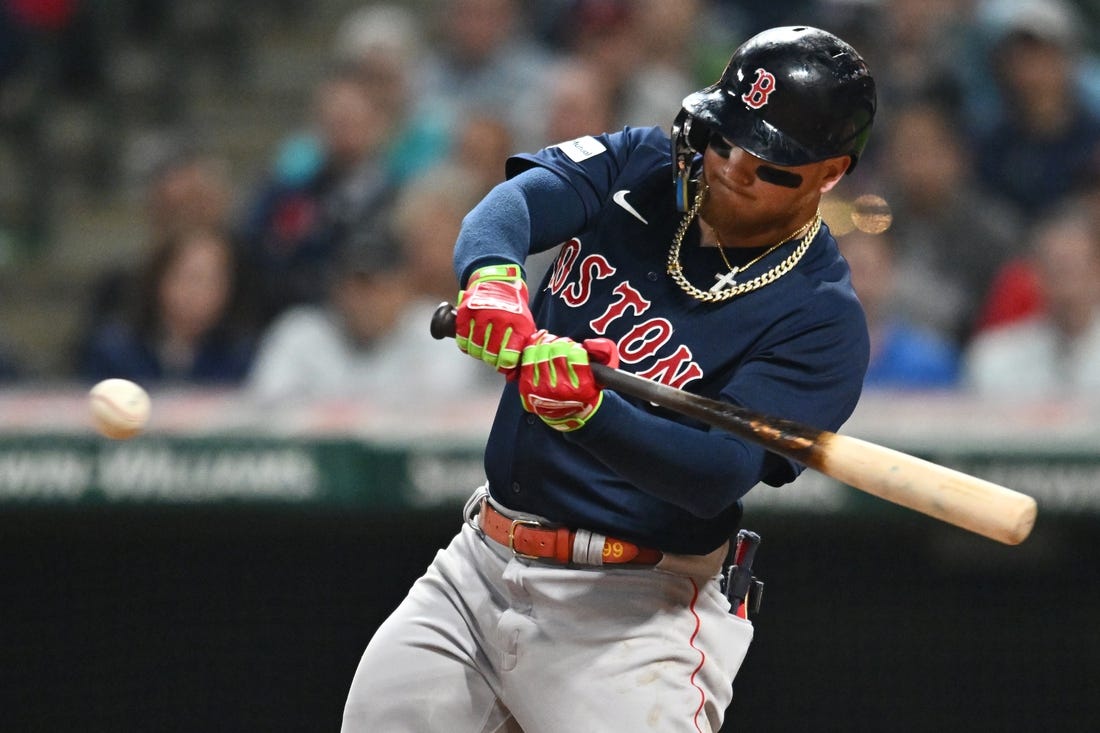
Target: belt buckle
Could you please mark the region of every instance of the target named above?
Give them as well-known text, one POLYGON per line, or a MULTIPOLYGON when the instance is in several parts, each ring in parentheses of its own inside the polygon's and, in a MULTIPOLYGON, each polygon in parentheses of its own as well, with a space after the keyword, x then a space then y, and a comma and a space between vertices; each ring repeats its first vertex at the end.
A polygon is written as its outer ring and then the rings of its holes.
POLYGON ((540 528, 542 525, 537 521, 529 519, 513 519, 509 528, 508 535, 508 547, 514 557, 532 560, 541 560, 540 556, 526 554, 518 551, 515 547, 515 533, 517 526, 528 526, 534 528, 540 528))

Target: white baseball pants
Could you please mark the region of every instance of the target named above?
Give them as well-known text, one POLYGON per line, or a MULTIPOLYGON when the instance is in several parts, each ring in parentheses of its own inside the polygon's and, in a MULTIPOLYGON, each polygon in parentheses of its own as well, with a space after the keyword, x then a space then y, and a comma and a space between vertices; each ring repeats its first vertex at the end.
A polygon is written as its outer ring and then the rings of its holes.
POLYGON ((729 604, 719 587, 720 556, 669 556, 657 567, 621 566, 568 567, 513 557, 509 549, 483 536, 468 522, 412 587, 407 597, 373 636, 355 673, 345 707, 343 733, 604 733, 654 731, 665 733, 715 733, 732 698, 732 682, 748 650, 753 631, 750 621, 729 614, 729 604))

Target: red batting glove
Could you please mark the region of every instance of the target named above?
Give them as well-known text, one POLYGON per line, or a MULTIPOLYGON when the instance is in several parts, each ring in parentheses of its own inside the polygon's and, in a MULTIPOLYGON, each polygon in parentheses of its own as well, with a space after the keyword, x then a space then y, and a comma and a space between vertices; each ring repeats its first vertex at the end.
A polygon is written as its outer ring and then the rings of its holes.
POLYGON ((480 268, 473 273, 465 289, 459 293, 455 322, 456 342, 460 350, 487 363, 505 374, 518 367, 521 352, 536 328, 528 305, 529 295, 519 265, 491 265, 480 268))
POLYGON ((590 367, 589 345, 598 361, 608 358, 608 363, 618 364, 618 356, 614 343, 606 339, 588 339, 583 346, 568 338, 554 336, 543 330, 536 332, 521 356, 519 382, 519 392, 524 409, 537 415, 550 427, 565 432, 576 430, 584 426, 602 404, 603 392, 595 380, 590 367))
POLYGON ((588 354, 591 360, 612 368, 618 368, 620 363, 619 356, 616 344, 609 338, 602 338, 587 339, 582 342, 582 346, 588 354))

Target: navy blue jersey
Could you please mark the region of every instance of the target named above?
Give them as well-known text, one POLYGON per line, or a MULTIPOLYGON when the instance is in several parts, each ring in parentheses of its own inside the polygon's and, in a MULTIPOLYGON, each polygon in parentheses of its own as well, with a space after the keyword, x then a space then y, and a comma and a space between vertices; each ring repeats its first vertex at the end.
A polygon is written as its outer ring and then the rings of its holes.
MULTIPOLYGON (((553 172, 573 190, 585 224, 564 245, 539 287, 531 305, 537 326, 576 340, 605 336, 618 344, 622 369, 682 389, 829 430, 838 430, 857 404, 870 349, 863 312, 849 283, 849 271, 825 225, 793 270, 762 288, 717 304, 703 302, 684 292, 666 272, 670 248, 683 215, 676 210, 668 137, 660 128, 627 128, 621 132, 567 143, 509 160, 510 177, 536 166, 553 172)), ((501 398, 484 457, 491 495, 511 508, 672 552, 706 553, 733 535, 741 518, 740 497, 759 481, 778 486, 795 478, 802 467, 739 438, 642 401, 607 391, 602 406, 582 430, 559 433, 522 409, 515 382, 508 383, 501 398)), ((705 290, 727 269, 715 248, 700 246, 698 226, 692 226, 681 247, 682 270, 690 282, 705 290)), ((797 243, 791 241, 755 264, 744 275, 753 278, 787 258, 797 243)), ((764 250, 729 249, 726 254, 735 264, 747 262, 764 250)))

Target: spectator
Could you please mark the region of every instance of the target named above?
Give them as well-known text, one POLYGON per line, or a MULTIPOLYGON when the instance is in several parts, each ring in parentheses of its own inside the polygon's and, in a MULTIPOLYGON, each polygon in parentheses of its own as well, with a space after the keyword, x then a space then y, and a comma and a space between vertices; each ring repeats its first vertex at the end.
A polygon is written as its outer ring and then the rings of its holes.
POLYGON ((550 58, 546 50, 532 40, 523 24, 523 18, 518 0, 443 0, 437 4, 438 40, 435 52, 426 59, 423 98, 431 102, 433 114, 457 121, 470 114, 494 114, 507 125, 516 145, 522 148, 540 147, 538 133, 543 112, 542 91, 550 58))
POLYGON ((435 102, 424 94, 424 59, 427 55, 423 42, 419 20, 408 7, 384 3, 359 8, 348 15, 341 23, 334 42, 334 55, 336 63, 356 70, 362 82, 372 88, 378 103, 396 118, 395 133, 386 150, 387 167, 390 178, 397 185, 401 185, 448 153, 451 143, 449 119, 432 108, 435 102))
POLYGON ((959 374, 959 352, 954 345, 931 330, 915 325, 896 309, 894 301, 896 278, 894 245, 890 233, 872 234, 857 229, 838 238, 841 253, 849 263, 853 286, 862 304, 867 319, 871 346, 869 366, 864 381, 864 388, 913 390, 955 387, 959 374))
POLYGON ((616 126, 616 115, 612 102, 613 94, 599 67, 579 60, 569 59, 556 66, 549 78, 544 130, 542 137, 546 144, 554 144, 574 139, 586 135, 597 135, 616 126))
POLYGON ((1100 395, 1100 236, 1088 213, 1076 207, 1055 210, 1038 222, 1030 239, 1032 256, 1042 299, 1045 304, 1044 311, 1002 327, 978 333, 966 354, 966 382, 977 393, 999 398, 1068 398, 1100 395))
MULTIPOLYGON (((156 244, 177 234, 194 230, 227 231, 231 224, 233 202, 232 187, 227 163, 219 157, 192 145, 176 141, 159 150, 147 171, 144 194, 144 240, 156 244)), ((78 329, 84 339, 100 331, 107 322, 126 318, 127 290, 140 274, 132 256, 120 255, 119 261, 110 264, 92 278, 90 301, 83 315, 83 325, 78 329)), ((89 346, 85 341, 77 345, 77 351, 82 352, 89 346)))
POLYGON ((708 17, 702 0, 679 0, 673 3, 662 0, 632 0, 631 31, 640 52, 635 68, 629 70, 621 103, 618 121, 637 126, 648 124, 663 126, 667 124, 669 110, 677 109, 683 97, 682 89, 695 87, 700 82, 711 83, 715 78, 696 79, 696 63, 700 61, 698 25, 708 17))
POLYGON ((980 191, 975 184, 970 157, 958 133, 958 123, 941 103, 929 97, 910 101, 894 111, 886 131, 888 137, 881 171, 893 217, 892 236, 897 245, 897 306, 915 323, 933 330, 961 347, 970 337, 991 281, 1004 263, 1022 250, 1017 222, 1010 208, 980 191))
POLYGON ((453 248, 464 217, 482 198, 483 191, 476 173, 455 164, 443 164, 432 169, 404 190, 396 203, 394 211, 394 229, 401 256, 406 265, 410 288, 429 312, 443 300, 452 300, 460 287, 453 270, 453 248))
POLYGON ((178 145, 166 150, 163 157, 152 170, 146 196, 147 223, 152 237, 157 239, 169 236, 175 232, 198 228, 225 228, 231 221, 234 203, 232 184, 227 162, 218 156, 188 145, 178 145))
POLYGON ((148 385, 188 384, 233 386, 241 381, 248 370, 253 352, 253 339, 247 323, 240 322, 237 295, 238 272, 234 249, 227 235, 211 228, 174 232, 162 241, 147 260, 125 316, 111 319, 90 335, 79 370, 82 378, 92 383, 108 377, 126 378, 148 385))
POLYGON ((1100 115, 1089 108, 1075 77, 1080 57, 1079 23, 1073 7, 1058 0, 1029 0, 1015 3, 1000 27, 991 49, 991 62, 1002 104, 990 130, 978 136, 977 170, 981 184, 1017 208, 1022 216, 1032 221, 1046 209, 1062 201, 1082 174, 1089 159, 1100 146, 1100 115))
MULTIPOLYGON (((576 0, 561 17, 558 35, 568 57, 599 70, 605 91, 607 103, 611 105, 614 124, 612 129, 625 125, 624 108, 631 79, 643 61, 645 52, 634 17, 637 11, 634 0, 576 0)), ((668 108, 659 123, 667 124, 668 108)), ((675 109, 680 100, 674 98, 670 108, 675 109)), ((630 124, 643 124, 630 119, 630 124)))
MULTIPOLYGON (((1003 265, 994 278, 980 313, 977 325, 978 330, 993 329, 1042 312, 1045 307, 1041 288, 1033 257, 1026 252, 1022 252, 1003 265)), ((1075 208, 1093 217, 1093 227, 1100 232, 1100 149, 1089 164, 1084 178, 1078 182, 1064 205, 1066 209, 1075 208)))
POLYGON ((249 205, 243 232, 243 244, 250 273, 257 281, 260 316, 264 325, 286 308, 297 303, 318 302, 326 298, 323 274, 343 248, 352 246, 356 237, 377 224, 391 203, 396 190, 385 165, 385 149, 393 137, 396 122, 392 111, 379 103, 374 86, 363 84, 357 70, 342 67, 325 78, 316 90, 313 114, 321 147, 319 166, 306 154, 302 168, 284 163, 264 182, 249 205))
POLYGON ((882 106, 885 110, 897 102, 932 89, 954 101, 966 81, 967 61, 975 52, 972 47, 975 24, 973 13, 973 0, 924 0, 918 3, 907 0, 884 0, 875 11, 874 2, 834 3, 872 20, 864 29, 863 37, 868 41, 874 57, 869 63, 881 61, 884 68, 882 106))
POLYGON ((1006 262, 995 275, 988 289, 988 294, 977 317, 974 334, 1006 325, 1039 312, 1044 306, 1042 302, 1038 277, 1028 257, 1021 255, 1006 262))
POLYGON ((468 183, 484 194, 504 179, 505 163, 512 149, 513 141, 507 125, 498 117, 487 114, 471 113, 464 118, 458 126, 452 150, 449 157, 453 163, 474 176, 468 183))
POLYGON ((395 325, 397 317, 408 301, 408 287, 401 263, 391 243, 376 236, 347 249, 329 263, 325 281, 326 297, 322 302, 298 304, 287 309, 276 318, 264 332, 254 364, 246 382, 246 390, 254 399, 267 404, 290 400, 330 399, 382 394, 398 383, 387 383, 394 375, 383 374, 376 368, 381 352, 379 344, 395 325))
POLYGON ((394 227, 406 269, 410 298, 398 320, 398 326, 385 341, 385 353, 380 370, 391 375, 391 391, 401 392, 393 386, 403 384, 412 391, 403 398, 410 404, 433 402, 500 394, 499 376, 471 359, 451 359, 447 353, 440 354, 440 346, 426 327, 432 312, 443 301, 452 302, 459 287, 453 268, 453 251, 464 217, 482 198, 484 190, 478 187, 477 173, 457 165, 443 164, 404 190, 395 208, 394 227))
POLYGON ((966 65, 967 88, 962 102, 965 114, 974 130, 986 130, 993 123, 1002 100, 991 66, 991 49, 1011 26, 1031 27, 1035 30, 1056 29, 1073 25, 1074 63, 1073 82, 1085 105, 1095 113, 1100 113, 1100 57, 1097 53, 1097 13, 1100 8, 1087 0, 1056 0, 1052 3, 1041 0, 969 0, 973 5, 974 30, 968 43, 973 55, 966 65))
POLYGON ((470 173, 450 166, 435 169, 404 190, 395 209, 393 232, 376 231, 370 241, 347 252, 333 272, 328 299, 324 304, 296 306, 276 320, 265 335, 248 384, 249 393, 264 404, 289 399, 365 398, 386 404, 433 406, 446 401, 499 392, 499 383, 473 360, 441 357, 439 344, 430 335, 428 324, 432 313, 441 301, 453 299, 457 286, 451 262, 454 243, 464 215, 480 198, 470 173))

